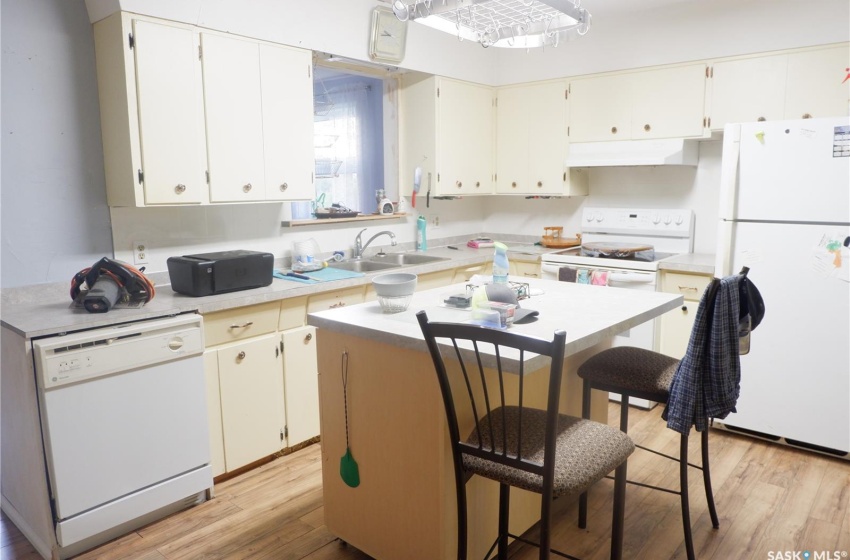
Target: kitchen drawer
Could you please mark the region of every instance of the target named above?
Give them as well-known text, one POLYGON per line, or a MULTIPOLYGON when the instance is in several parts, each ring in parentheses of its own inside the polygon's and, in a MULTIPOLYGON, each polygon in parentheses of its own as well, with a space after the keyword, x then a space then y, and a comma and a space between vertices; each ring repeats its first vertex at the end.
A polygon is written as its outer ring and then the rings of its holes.
POLYGON ((481 275, 492 276, 492 262, 486 262, 478 265, 472 265, 468 267, 459 268, 455 269, 453 280, 453 283, 467 282, 475 275, 481 275))
POLYGON ((364 286, 358 286, 310 296, 307 302, 307 313, 323 311, 334 308, 363 303, 365 299, 365 290, 364 286))
POLYGON ((512 276, 512 280, 520 281, 525 278, 541 278, 541 266, 539 261, 532 262, 530 261, 510 260, 510 265, 511 269, 510 274, 512 276))
POLYGON ((664 272, 662 276, 662 291, 669 293, 682 294, 686 300, 699 301, 702 295, 712 278, 711 276, 669 272, 664 272))
POLYGON ((204 324, 205 342, 206 348, 224 343, 236 341, 273 332, 277 329, 281 307, 278 301, 237 308, 204 315, 204 324))
POLYGON ((283 331, 304 326, 306 324, 307 296, 285 299, 281 301, 280 316, 278 326, 278 330, 283 331))

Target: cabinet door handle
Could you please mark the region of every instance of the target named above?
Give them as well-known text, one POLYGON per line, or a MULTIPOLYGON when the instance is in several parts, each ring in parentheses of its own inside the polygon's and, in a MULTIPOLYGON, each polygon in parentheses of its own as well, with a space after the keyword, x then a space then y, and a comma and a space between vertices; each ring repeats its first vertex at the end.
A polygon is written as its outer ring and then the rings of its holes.
POLYGON ((517 183, 516 182, 512 182, 512 185, 511 183, 512 188, 516 188, 517 187, 517 183))
POLYGON ((287 190, 288 188, 288 184, 286 183, 284 183, 280 185, 280 189, 282 192, 287 190))
POLYGON ((537 182, 537 187, 540 188, 542 188, 543 184, 542 180, 537 182))
POLYGON ((462 183, 461 181, 457 181, 456 183, 456 187, 458 188, 462 188, 462 183))
POLYGON ((241 351, 237 356, 237 360, 240 361, 245 359, 246 355, 247 354, 243 351, 241 351))
POLYGON ((617 128, 616 126, 611 128, 611 132, 612 134, 616 134, 617 132, 617 128))
POLYGON ((249 327, 254 324, 253 323, 252 321, 247 321, 249 322, 246 322, 241 325, 233 324, 229 326, 229 329, 234 329, 245 328, 249 327))
POLYGON ((681 286, 681 285, 677 288, 681 291, 689 291, 696 292, 697 290, 697 288, 696 287, 688 286, 681 286))
POLYGON ((336 303, 329 306, 329 309, 333 309, 343 307, 347 304, 343 301, 340 302, 336 303))
POLYGON ((647 132, 648 132, 652 129, 651 128, 650 124, 645 124, 644 126, 644 130, 647 132))
POLYGON ((757 120, 759 122, 765 122, 766 120, 766 118, 762 116, 759 116, 757 120))
POLYGON ((688 313, 688 307, 685 305, 684 304, 681 308, 681 311, 685 313, 688 313))
POLYGON ((250 192, 252 189, 252 184, 250 183, 246 183, 242 188, 243 192, 246 193, 250 192))
POLYGON ((305 345, 311 341, 313 337, 312 333, 308 333, 305 337, 304 340, 305 345))
POLYGON ((801 118, 806 119, 810 119, 814 117, 809 113, 804 113, 801 118))
POLYGON ((175 186, 174 190, 176 194, 181 194, 185 192, 187 187, 183 184, 179 184, 175 186))
POLYGON ((480 187, 480 182, 477 181, 475 184, 475 187, 478 188, 480 187))

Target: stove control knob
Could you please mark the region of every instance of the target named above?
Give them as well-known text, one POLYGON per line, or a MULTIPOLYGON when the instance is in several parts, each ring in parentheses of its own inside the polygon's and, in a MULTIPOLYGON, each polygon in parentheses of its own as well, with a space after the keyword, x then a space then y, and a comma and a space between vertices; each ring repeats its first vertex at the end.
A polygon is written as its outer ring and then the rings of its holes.
POLYGON ((664 218, 664 221, 665 225, 670 225, 672 221, 672 219, 670 215, 666 215, 664 218))
POLYGON ((592 213, 588 212, 587 214, 586 212, 585 218, 587 222, 592 222, 594 218, 594 216, 592 213))
POLYGON ((598 222, 602 222, 604 218, 603 214, 600 212, 598 212, 594 214, 594 219, 598 222))
POLYGON ((684 220, 682 216, 677 214, 675 222, 677 226, 682 224, 684 220))
POLYGON ((659 224, 661 220, 659 215, 657 214, 653 214, 652 217, 652 223, 657 225, 658 224, 659 224))

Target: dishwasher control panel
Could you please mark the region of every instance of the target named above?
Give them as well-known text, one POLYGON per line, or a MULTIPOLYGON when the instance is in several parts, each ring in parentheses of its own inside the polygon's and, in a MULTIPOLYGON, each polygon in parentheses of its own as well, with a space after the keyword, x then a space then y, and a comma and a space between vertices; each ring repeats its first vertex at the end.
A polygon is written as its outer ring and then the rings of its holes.
POLYGON ((194 314, 164 318, 125 324, 107 328, 73 333, 34 341, 33 346, 38 380, 44 390, 164 362, 202 354, 204 349, 202 316, 194 314))

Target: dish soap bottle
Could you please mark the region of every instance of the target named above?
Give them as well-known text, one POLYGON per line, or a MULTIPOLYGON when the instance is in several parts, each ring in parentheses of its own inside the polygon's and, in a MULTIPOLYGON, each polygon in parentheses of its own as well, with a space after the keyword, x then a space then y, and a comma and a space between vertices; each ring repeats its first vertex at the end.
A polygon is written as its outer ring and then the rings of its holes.
POLYGON ((508 280, 509 267, 509 263, 507 255, 507 246, 500 242, 495 242, 494 245, 495 249, 493 261, 493 283, 498 284, 507 284, 508 280))
POLYGON ((420 215, 417 220, 417 237, 416 246, 417 250, 422 251, 427 251, 427 246, 426 231, 427 221, 424 216, 420 215))

